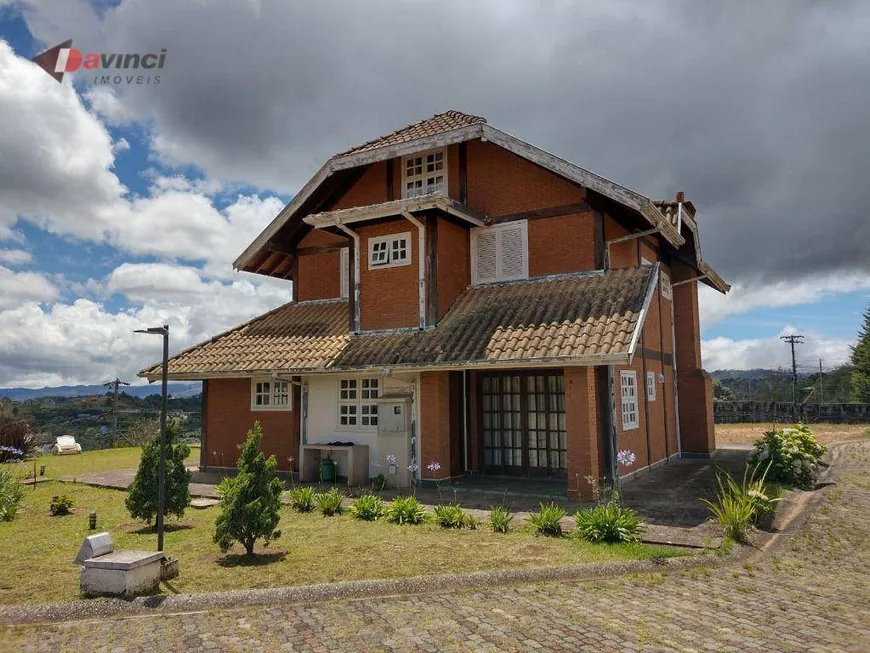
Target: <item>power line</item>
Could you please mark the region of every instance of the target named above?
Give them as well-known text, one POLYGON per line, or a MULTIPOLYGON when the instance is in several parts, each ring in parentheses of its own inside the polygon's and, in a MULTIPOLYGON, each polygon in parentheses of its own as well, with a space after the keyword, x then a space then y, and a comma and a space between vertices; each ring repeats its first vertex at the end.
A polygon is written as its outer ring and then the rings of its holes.
POLYGON ((792 334, 790 335, 780 336, 781 339, 789 343, 791 348, 792 366, 792 396, 793 416, 796 421, 797 415, 797 386, 798 378, 795 349, 795 344, 803 344, 804 335, 792 334))

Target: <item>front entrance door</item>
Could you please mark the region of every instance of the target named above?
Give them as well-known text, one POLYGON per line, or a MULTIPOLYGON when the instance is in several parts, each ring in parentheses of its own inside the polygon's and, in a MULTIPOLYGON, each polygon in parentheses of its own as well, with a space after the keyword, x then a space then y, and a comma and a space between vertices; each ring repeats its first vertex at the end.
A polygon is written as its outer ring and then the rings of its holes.
POLYGON ((564 476, 567 469, 567 436, 566 432, 563 375, 559 372, 529 372, 485 375, 480 378, 479 394, 480 400, 484 468, 487 473, 541 476, 564 476))

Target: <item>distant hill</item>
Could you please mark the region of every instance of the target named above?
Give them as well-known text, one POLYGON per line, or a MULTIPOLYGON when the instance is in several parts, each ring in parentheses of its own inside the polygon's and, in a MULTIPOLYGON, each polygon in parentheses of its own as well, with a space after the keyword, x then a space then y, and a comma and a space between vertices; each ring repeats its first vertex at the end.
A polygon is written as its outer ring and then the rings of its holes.
POLYGON ((717 370, 709 373, 714 380, 720 381, 724 379, 734 379, 749 380, 762 379, 771 376, 775 376, 783 373, 777 370, 763 369, 742 370, 735 369, 717 370))
MULTIPOLYGON (((112 390, 101 385, 78 385, 74 386, 68 386, 46 387, 37 389, 23 388, 0 388, 0 398, 6 397, 14 401, 18 401, 46 397, 79 397, 95 395, 102 395, 112 390)), ((175 397, 184 397, 193 396, 201 393, 201 382, 176 382, 168 384, 168 393, 175 397)), ((132 396, 142 398, 161 393, 161 383, 154 383, 149 385, 139 386, 122 386, 120 390, 132 396)))

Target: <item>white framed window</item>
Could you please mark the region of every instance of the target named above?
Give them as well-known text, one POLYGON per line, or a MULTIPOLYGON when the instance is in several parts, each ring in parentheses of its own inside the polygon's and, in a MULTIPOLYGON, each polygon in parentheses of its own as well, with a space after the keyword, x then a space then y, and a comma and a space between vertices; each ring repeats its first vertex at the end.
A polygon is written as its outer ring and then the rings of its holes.
POLYGON ((668 300, 672 300, 673 294, 671 282, 669 275, 661 269, 660 274, 660 281, 661 293, 662 297, 668 300))
POLYGON ((378 406, 375 401, 379 395, 379 378, 373 377, 371 378, 343 378, 339 380, 338 413, 338 424, 339 428, 351 429, 360 427, 368 429, 378 426, 378 406))
POLYGON ((347 246, 340 249, 340 298, 349 298, 349 254, 350 250, 347 246))
POLYGON ((638 428, 637 374, 632 370, 622 370, 620 374, 621 400, 622 424, 622 430, 625 431, 638 428))
POLYGON ((656 376, 655 372, 647 371, 646 374, 646 395, 648 401, 656 401, 656 376))
POLYGON ((528 278, 528 224, 526 220, 518 220, 487 227, 471 229, 472 285, 484 283, 528 278))
POLYGON ((412 198, 431 193, 446 194, 447 186, 447 163, 446 150, 441 149, 404 157, 403 162, 403 198, 412 198))
POLYGON ((254 378, 251 382, 251 411, 292 411, 292 398, 291 385, 288 381, 266 378, 258 379, 254 378))
POLYGON ((411 232, 402 232, 404 233, 369 238, 368 242, 369 250, 369 269, 375 269, 407 265, 411 264, 411 232))

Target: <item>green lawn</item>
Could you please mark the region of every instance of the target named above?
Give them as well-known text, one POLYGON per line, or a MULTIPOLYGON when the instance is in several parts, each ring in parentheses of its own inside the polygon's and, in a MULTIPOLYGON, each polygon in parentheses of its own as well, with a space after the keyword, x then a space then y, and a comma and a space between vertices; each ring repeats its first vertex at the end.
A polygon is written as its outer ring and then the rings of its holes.
MULTIPOLYGON (((284 535, 270 547, 260 549, 253 565, 244 560, 240 546, 224 556, 212 542, 213 525, 220 507, 201 510, 189 509, 181 522, 170 522, 165 543, 166 554, 180 558, 182 575, 161 591, 190 593, 214 590, 274 587, 358 579, 391 578, 443 573, 639 559, 665 555, 684 555, 685 551, 641 545, 594 545, 566 537, 558 539, 536 537, 526 530, 500 535, 483 528, 477 530, 445 531, 432 524, 420 526, 399 526, 378 522, 360 522, 345 516, 325 518, 317 514, 298 514, 285 507, 279 528, 284 535)), ((84 537, 88 534, 88 512, 93 509, 98 512, 98 529, 111 531, 117 548, 153 550, 156 546, 156 535, 139 522, 132 521, 124 507, 124 492, 90 487, 83 484, 51 480, 26 489, 26 507, 13 522, 0 523, 0 604, 37 603, 78 599, 78 567, 71 563, 84 537), (52 495, 65 493, 74 500, 74 515, 53 518, 47 511, 52 495)), ((136 466, 136 450, 118 450, 110 452, 91 452, 78 456, 43 458, 52 477, 67 477, 99 469, 136 466)))
MULTIPOLYGON (((55 455, 45 454, 18 465, 0 465, 0 469, 12 467, 18 470, 25 470, 32 473, 34 461, 37 466, 37 475, 41 464, 46 466, 45 476, 49 478, 66 478, 88 473, 120 469, 137 469, 141 455, 141 447, 125 447, 123 448, 88 451, 78 455, 55 455)), ((200 446, 191 447, 191 452, 187 460, 189 464, 199 464, 200 446)))

